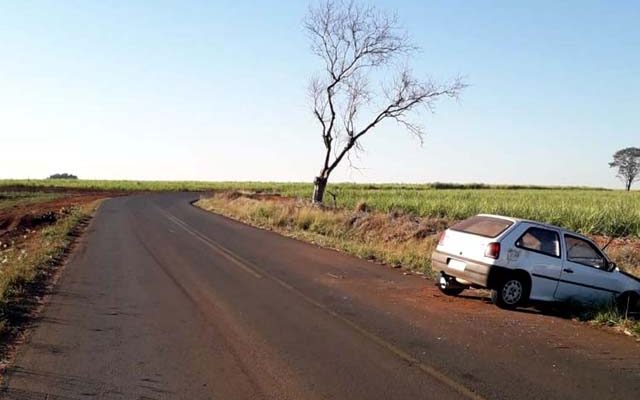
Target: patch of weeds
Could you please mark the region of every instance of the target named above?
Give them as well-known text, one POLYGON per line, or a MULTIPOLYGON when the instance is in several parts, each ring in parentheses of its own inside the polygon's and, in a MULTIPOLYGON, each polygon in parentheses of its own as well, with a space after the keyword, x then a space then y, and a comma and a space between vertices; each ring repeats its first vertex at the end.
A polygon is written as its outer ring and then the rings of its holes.
MULTIPOLYGON (((340 250, 364 259, 377 261, 392 265, 398 265, 430 275, 430 256, 436 244, 436 236, 417 233, 424 231, 426 225, 414 216, 396 213, 392 216, 378 212, 363 212, 364 206, 359 207, 356 211, 345 209, 323 209, 308 203, 293 200, 289 201, 278 201, 254 199, 249 196, 232 197, 221 194, 198 201, 196 205, 207 210, 217 212, 260 227, 274 230, 286 235, 315 243, 319 245, 340 250)), ((443 228, 447 224, 440 224, 443 228)))
POLYGON ((578 315, 578 319, 592 324, 598 326, 602 326, 609 327, 615 330, 626 334, 630 336, 640 337, 640 320, 630 317, 628 313, 622 312, 614 305, 604 305, 591 309, 583 308, 578 315))
MULTIPOLYGON (((388 213, 372 210, 363 201, 353 209, 324 209, 293 199, 286 201, 259 200, 244 196, 226 196, 221 193, 215 196, 199 200, 196 205, 204 209, 222 214, 264 228, 271 229, 288 236, 304 240, 322 246, 337 249, 367 260, 382 262, 394 266, 402 266, 409 269, 433 276, 430 257, 437 244, 439 233, 443 231, 451 221, 444 218, 422 218, 413 214, 400 212, 393 208, 388 213)), ((620 313, 611 305, 589 308, 573 301, 557 309, 554 307, 549 311, 561 317, 575 319, 598 326, 606 326, 632 336, 640 337, 640 322, 620 313)), ((624 255, 628 260, 638 255, 634 253, 624 255)))
POLYGON ((94 205, 74 208, 58 221, 39 230, 32 231, 19 243, 0 252, 0 259, 2 263, 0 267, 0 334, 5 334, 17 324, 24 319, 36 302, 35 297, 43 294, 45 283, 68 250, 74 238, 74 233, 76 229, 82 222, 87 220, 94 205))

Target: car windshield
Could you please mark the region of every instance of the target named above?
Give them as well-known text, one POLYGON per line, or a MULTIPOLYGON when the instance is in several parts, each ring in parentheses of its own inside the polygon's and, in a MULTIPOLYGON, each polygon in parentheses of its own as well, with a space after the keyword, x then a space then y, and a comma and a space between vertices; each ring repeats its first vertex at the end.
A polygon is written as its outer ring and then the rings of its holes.
POLYGON ((485 216, 476 216, 460 222, 451 227, 450 229, 456 231, 464 232, 491 238, 495 238, 511 226, 513 222, 500 218, 485 216))

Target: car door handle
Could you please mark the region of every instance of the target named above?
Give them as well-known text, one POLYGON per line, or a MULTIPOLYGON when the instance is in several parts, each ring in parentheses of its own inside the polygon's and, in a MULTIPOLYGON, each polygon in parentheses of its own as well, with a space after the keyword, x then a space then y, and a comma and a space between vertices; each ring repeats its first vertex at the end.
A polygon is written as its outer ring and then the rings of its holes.
POLYGON ((572 273, 574 272, 573 270, 569 268, 566 268, 565 267, 564 272, 568 273, 572 273))

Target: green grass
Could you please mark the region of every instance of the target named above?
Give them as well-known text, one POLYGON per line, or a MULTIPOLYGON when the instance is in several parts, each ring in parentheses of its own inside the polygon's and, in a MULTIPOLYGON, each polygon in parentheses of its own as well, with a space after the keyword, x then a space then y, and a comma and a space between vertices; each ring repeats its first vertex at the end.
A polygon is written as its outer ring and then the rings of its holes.
MULTIPOLYGON (((288 236, 314 243, 321 246, 337 249, 364 259, 375 260, 391 265, 401 265, 409 269, 431 275, 431 264, 430 257, 437 241, 437 225, 416 223, 415 218, 405 215, 393 218, 381 213, 359 213, 344 209, 322 209, 307 203, 256 200, 245 197, 229 198, 223 195, 200 199, 196 205, 206 210, 225 215, 252 225, 275 231, 288 236), (431 234, 423 236, 416 235, 421 231, 428 230, 431 234)), ((443 228, 444 220, 439 227, 443 228)))
POLYGON ((589 312, 583 315, 579 319, 590 321, 593 325, 611 327, 630 336, 640 337, 640 320, 632 319, 628 318, 614 307, 606 307, 601 309, 589 312))
POLYGON ((55 193, 35 192, 25 192, 1 191, 0 187, 0 210, 11 207, 19 205, 29 204, 52 200, 61 196, 55 193))
POLYGON ((28 289, 29 285, 39 280, 47 267, 68 248, 72 240, 69 234, 76 228, 81 221, 89 216, 92 211, 93 205, 72 208, 67 215, 53 224, 37 231, 32 231, 22 238, 19 244, 7 246, 7 243, 0 244, 0 301, 0 333, 7 328, 11 312, 12 303, 29 296, 28 289))
MULTIPOLYGON (((165 181, 111 180, 72 180, 58 179, 54 180, 44 179, 0 179, 0 189, 18 187, 29 189, 34 188, 59 188, 93 190, 114 190, 133 191, 137 190, 154 191, 197 191, 221 189, 254 190, 260 190, 283 193, 307 198, 311 196, 313 189, 311 183, 301 182, 246 182, 223 181, 216 182, 202 181, 165 181)), ((351 191, 385 191, 389 190, 398 191, 425 191, 447 189, 469 189, 480 190, 503 189, 556 190, 576 190, 607 191, 607 189, 578 187, 533 186, 513 185, 490 185, 478 183, 464 184, 442 183, 437 182, 429 184, 365 184, 343 183, 330 185, 330 189, 351 191)))
POLYGON ((587 234, 601 234, 621 236, 640 236, 640 193, 626 193, 621 191, 536 189, 492 189, 484 190, 462 189, 423 190, 415 189, 385 189, 359 190, 336 188, 338 203, 348 207, 353 207, 362 200, 373 209, 386 212, 397 210, 423 216, 447 218, 455 220, 462 219, 480 213, 499 214, 541 221, 564 227, 587 234))
MULTIPOLYGON (((586 234, 597 234, 621 236, 640 236, 640 192, 573 187, 492 186, 479 184, 463 185, 437 183, 424 185, 412 184, 331 184, 327 190, 336 194, 338 207, 353 208, 359 203, 365 202, 371 210, 386 212, 398 211, 422 216, 454 219, 462 219, 478 213, 492 213, 536 220, 562 226, 586 234)), ((235 182, 107 181, 77 180, 0 180, 0 188, 10 186, 44 187, 53 185, 60 187, 77 189, 141 191, 214 190, 261 190, 309 200, 313 189, 310 183, 235 182)), ((332 196, 327 195, 326 204, 333 204, 332 196)))
MULTIPOLYGON (((285 235, 314 243, 321 246, 337 249, 364 259, 380 261, 390 265, 400 265, 415 272, 420 272, 434 278, 430 256, 436 245, 438 234, 449 221, 426 218, 422 220, 405 214, 364 213, 346 209, 324 209, 299 202, 287 201, 263 200, 221 194, 199 200, 196 205, 206 210, 222 214, 249 224, 278 232, 285 235)), ((560 309, 561 315, 599 326, 605 326, 630 336, 640 337, 640 321, 632 319, 621 313, 612 305, 594 307, 587 307, 578 303, 569 303, 560 309)), ((639 272, 630 267, 629 272, 639 272)))
MULTIPOLYGON (((385 213, 396 215, 409 214, 446 220, 462 219, 478 213, 501 214, 547 222, 591 235, 640 236, 640 192, 573 187, 494 186, 478 184, 464 185, 436 183, 423 185, 409 184, 331 184, 327 190, 336 195, 336 205, 343 210, 328 214, 316 208, 279 205, 266 206, 257 202, 232 206, 226 201, 218 203, 211 199, 207 208, 262 226, 272 228, 321 245, 338 248, 364 258, 374 258, 392 264, 401 264, 413 269, 430 273, 428 256, 435 241, 433 234, 427 240, 395 238, 389 240, 389 232, 395 229, 402 232, 407 221, 399 217, 385 225, 385 213), (343 218, 360 203, 366 203, 368 209, 384 213, 365 216, 361 227, 350 228, 343 218)), ((270 192, 306 200, 310 199, 313 187, 308 183, 164 181, 26 180, 0 180, 0 195, 21 189, 38 190, 49 187, 77 189, 121 191, 184 191, 237 190, 270 192)), ((16 253, 0 255, 15 257, 11 274, 3 275, 0 280, 0 296, 5 297, 34 276, 34 266, 42 263, 64 248, 66 233, 75 222, 71 220, 44 233, 52 239, 45 242, 46 246, 28 256, 16 253)), ((640 322, 626 319, 613 310, 600 310, 585 317, 594 324, 612 326, 628 334, 640 336, 640 322)), ((37 192, 33 193, 19 193, 10 198, 0 199, 0 208, 5 204, 36 200, 57 194, 37 192)), ((333 197, 327 194, 326 203, 333 206, 333 197)))

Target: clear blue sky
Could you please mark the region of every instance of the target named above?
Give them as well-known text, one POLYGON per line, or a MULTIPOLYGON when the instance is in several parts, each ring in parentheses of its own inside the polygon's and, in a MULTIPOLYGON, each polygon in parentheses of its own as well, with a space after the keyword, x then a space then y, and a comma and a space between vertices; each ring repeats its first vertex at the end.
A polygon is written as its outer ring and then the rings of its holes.
MULTIPOLYGON (((86 178, 310 181, 320 168, 322 144, 306 100, 307 79, 320 66, 310 51, 300 23, 309 4, 302 1, 24 1, 0 0, 0 178, 41 178, 55 172, 71 172, 86 178)), ((616 149, 640 144, 640 3, 636 1, 384 1, 372 2, 381 8, 394 10, 422 50, 412 65, 416 74, 445 79, 458 74, 466 75, 470 85, 460 102, 441 102, 436 114, 420 118, 429 131, 423 147, 393 124, 381 128, 363 141, 366 151, 359 161, 360 171, 343 167, 335 173, 334 181, 389 182, 426 182, 437 181, 612 186, 620 186, 607 164, 616 149)))

